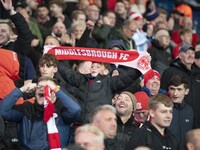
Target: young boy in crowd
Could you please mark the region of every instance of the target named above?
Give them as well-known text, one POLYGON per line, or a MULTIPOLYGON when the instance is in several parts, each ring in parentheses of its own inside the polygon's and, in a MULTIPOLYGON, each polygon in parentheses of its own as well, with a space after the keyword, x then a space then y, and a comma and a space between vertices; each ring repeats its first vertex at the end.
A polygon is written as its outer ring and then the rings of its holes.
POLYGON ((59 66, 59 71, 65 81, 71 85, 76 87, 79 90, 74 95, 78 100, 82 108, 82 112, 83 110, 80 122, 88 122, 88 115, 91 110, 96 107, 105 104, 111 104, 112 96, 116 93, 121 91, 126 87, 136 80, 141 74, 138 70, 134 69, 131 69, 127 68, 125 72, 122 68, 118 69, 120 75, 111 77, 109 73, 108 75, 108 70, 109 70, 108 66, 103 63, 97 62, 93 62, 91 68, 90 73, 88 74, 81 74, 75 71, 66 66, 69 66, 66 61, 63 61, 59 66))

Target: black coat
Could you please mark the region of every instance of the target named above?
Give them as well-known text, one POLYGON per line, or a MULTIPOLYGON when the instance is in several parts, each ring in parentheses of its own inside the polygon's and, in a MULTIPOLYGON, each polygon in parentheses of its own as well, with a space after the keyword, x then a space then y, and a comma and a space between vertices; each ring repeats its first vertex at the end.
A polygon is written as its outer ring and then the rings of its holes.
POLYGON ((133 114, 126 123, 123 123, 120 118, 121 117, 117 116, 117 143, 122 146, 123 150, 125 148, 125 144, 129 141, 130 138, 138 127, 138 125, 134 120, 133 114))
POLYGON ((119 70, 119 76, 111 77, 109 76, 111 75, 101 75, 99 74, 96 78, 92 79, 91 80, 91 78, 90 74, 84 75, 72 70, 65 65, 61 62, 59 66, 59 71, 62 77, 65 81, 71 85, 76 87, 78 90, 75 95, 75 96, 78 100, 83 112, 82 113, 82 121, 87 122, 88 122, 88 116, 92 109, 93 109, 98 106, 106 104, 111 104, 114 93, 118 92, 122 90, 129 85, 135 80, 140 77, 141 73, 137 70, 136 69, 132 69, 122 70, 124 69, 119 70))
POLYGON ((163 71, 167 68, 168 68, 172 60, 171 53, 166 50, 170 49, 170 47, 169 46, 165 48, 160 45, 158 40, 154 40, 156 39, 152 40, 152 47, 148 49, 149 54, 150 53, 152 60, 151 58, 151 63, 152 69, 153 69, 157 70, 162 76, 163 71))
POLYGON ((137 129, 137 130, 130 139, 126 146, 126 150, 132 150, 137 147, 140 146, 146 146, 150 147, 154 150, 165 150, 169 149, 174 150, 180 150, 180 146, 178 141, 176 137, 172 134, 170 132, 166 127, 165 131, 165 135, 164 136, 160 134, 160 132, 149 122, 145 122, 142 127, 137 129))
POLYGON ((104 150, 125 150, 121 147, 120 143, 119 145, 116 137, 113 139, 105 139, 104 142, 105 147, 104 150))
POLYGON ((181 75, 185 77, 187 80, 188 78, 189 83, 189 87, 191 87, 191 77, 192 73, 191 70, 188 70, 185 65, 181 62, 179 58, 177 58, 177 59, 173 61, 170 65, 171 66, 167 68, 163 73, 161 77, 161 89, 168 90, 169 83, 171 78, 176 75, 181 75))
POLYGON ((14 24, 16 28, 18 37, 17 38, 15 42, 10 41, 3 46, 2 48, 6 49, 11 50, 17 53, 19 62, 20 63, 20 67, 19 74, 20 80, 17 80, 15 83, 15 85, 18 87, 22 87, 20 86, 24 85, 24 73, 25 57, 28 53, 31 47, 31 44, 32 34, 27 23, 26 22, 24 18, 20 13, 15 13, 17 14, 13 15, 10 16, 11 20, 14 24))
POLYGON ((173 118, 171 123, 169 127, 170 131, 177 137, 180 142, 182 148, 180 149, 184 150, 184 140, 186 132, 192 129, 193 125, 193 111, 191 107, 187 104, 183 102, 184 103, 174 103, 173 112, 173 118))

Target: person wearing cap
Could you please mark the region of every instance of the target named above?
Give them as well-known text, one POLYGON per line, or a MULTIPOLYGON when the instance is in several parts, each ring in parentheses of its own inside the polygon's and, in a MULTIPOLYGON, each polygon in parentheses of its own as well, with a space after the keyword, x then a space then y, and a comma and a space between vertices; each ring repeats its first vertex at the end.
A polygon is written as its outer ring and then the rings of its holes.
POLYGON ((172 134, 168 128, 170 125, 172 118, 173 103, 170 99, 170 98, 165 95, 161 94, 157 94, 156 96, 150 98, 148 105, 149 107, 149 113, 150 119, 147 121, 145 121, 142 127, 137 129, 132 136, 129 141, 126 145, 126 149, 124 150, 132 150, 137 147, 140 146, 148 146, 153 149, 156 150, 180 150, 180 146, 178 141, 176 137, 172 134))
MULTIPOLYGON (((184 75, 190 82, 191 78, 190 80, 192 65, 194 62, 195 55, 194 50, 195 50, 192 46, 187 44, 183 44, 180 48, 178 58, 173 61, 170 65, 163 73, 161 79, 161 88, 167 90, 169 83, 170 80, 172 76, 180 74, 184 75)), ((189 84, 190 86, 190 83, 189 84)))
POLYGON ((181 150, 184 150, 184 139, 186 132, 192 129, 193 127, 193 111, 191 107, 187 104, 186 104, 184 100, 185 96, 189 93, 188 82, 186 78, 184 76, 180 75, 175 75, 177 76, 172 77, 168 88, 168 93, 170 98, 173 102, 174 103, 173 112, 173 118, 171 123, 169 127, 170 131, 177 137, 180 142, 181 148, 181 150))
POLYGON ((146 34, 143 30, 144 23, 144 19, 142 15, 139 13, 134 12, 130 12, 129 15, 129 19, 132 19, 136 21, 138 27, 135 34, 133 35, 132 39, 134 40, 138 51, 146 51, 150 42, 148 40, 146 36, 146 34))
POLYGON ((138 125, 138 127, 141 127, 146 120, 147 120, 149 115, 149 110, 148 112, 149 108, 148 105, 149 97, 145 92, 141 91, 134 93, 134 95, 137 101, 136 108, 136 110, 134 112, 134 119, 135 121, 138 125))
POLYGON ((180 49, 179 55, 177 59, 172 63, 170 67, 165 70, 161 78, 161 88, 167 90, 171 78, 176 75, 182 75, 189 81, 188 86, 190 90, 188 94, 188 95, 185 96, 185 102, 191 106, 194 112, 194 121, 193 125, 195 129, 196 128, 200 127, 200 112, 199 114, 200 106, 199 100, 200 92, 199 93, 200 86, 199 81, 200 79, 199 72, 195 66, 194 64, 195 54, 194 50, 196 50, 190 45, 184 44, 180 49))
POLYGON ((117 139, 120 145, 121 144, 125 149, 125 145, 126 143, 137 127, 135 123, 134 124, 134 119, 133 112, 135 112, 136 108, 136 100, 135 96, 131 93, 127 91, 122 91, 117 98, 116 102, 115 103, 115 107, 117 111, 117 139))
POLYGON ((160 80, 161 76, 160 76, 159 72, 155 71, 157 70, 150 69, 147 73, 144 74, 144 86, 142 86, 142 91, 146 92, 149 97, 154 96, 159 93, 164 94, 166 94, 166 91, 162 89, 160 89, 160 80))
POLYGON ((168 68, 170 63, 171 63, 172 59, 171 54, 172 49, 170 45, 170 36, 168 30, 164 29, 160 29, 155 33, 154 37, 155 37, 151 42, 151 47, 147 50, 150 54, 152 59, 151 62, 151 64, 152 68, 156 70, 162 75, 163 71, 167 68, 168 68))

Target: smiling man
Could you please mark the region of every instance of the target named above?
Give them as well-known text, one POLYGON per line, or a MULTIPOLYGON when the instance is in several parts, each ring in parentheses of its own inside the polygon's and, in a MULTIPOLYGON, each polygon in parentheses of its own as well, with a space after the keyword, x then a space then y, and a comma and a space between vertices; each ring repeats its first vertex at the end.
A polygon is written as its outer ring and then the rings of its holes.
POLYGON ((161 77, 158 71, 151 69, 146 73, 144 75, 144 86, 142 87, 142 91, 146 92, 147 93, 149 97, 154 96, 159 93, 162 94, 166 94, 166 91, 161 89, 160 88, 160 79, 161 77))
POLYGON ((134 149, 135 148, 139 146, 148 146, 153 149, 158 150, 164 150, 168 149, 175 150, 179 150, 179 143, 176 137, 172 134, 170 132, 167 127, 169 127, 172 119, 173 104, 171 100, 166 96, 161 94, 158 94, 150 99, 149 102, 149 109, 150 121, 146 121, 141 128, 138 129, 133 135, 129 141, 126 146, 126 150, 134 149))
POLYGON ((122 91, 117 98, 115 105, 115 107, 117 111, 117 136, 118 144, 121 144, 125 149, 125 145, 127 141, 128 141, 130 137, 136 129, 137 127, 137 123, 134 123, 134 118, 133 113, 136 109, 136 100, 135 96, 131 93, 127 91, 122 91))
POLYGON ((184 149, 184 139, 186 132, 192 129, 193 125, 193 111, 191 107, 187 104, 184 101, 185 96, 189 93, 188 82, 186 78, 180 75, 177 75, 171 78, 170 83, 168 89, 169 95, 174 104, 173 111, 173 117, 172 122, 169 128, 172 133, 179 139, 181 145, 181 149, 185 150, 184 149))

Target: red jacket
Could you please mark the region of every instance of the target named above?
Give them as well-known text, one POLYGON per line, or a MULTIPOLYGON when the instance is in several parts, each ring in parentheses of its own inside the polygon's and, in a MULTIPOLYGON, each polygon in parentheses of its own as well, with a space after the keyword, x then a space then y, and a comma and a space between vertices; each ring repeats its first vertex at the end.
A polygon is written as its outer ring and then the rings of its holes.
POLYGON ((18 75, 19 71, 19 64, 17 56, 18 55, 14 52, 9 50, 1 49, 0 50, 0 83, 0 100, 1 100, 9 93, 15 88, 14 82, 12 81, 18 80, 20 79, 18 75))

